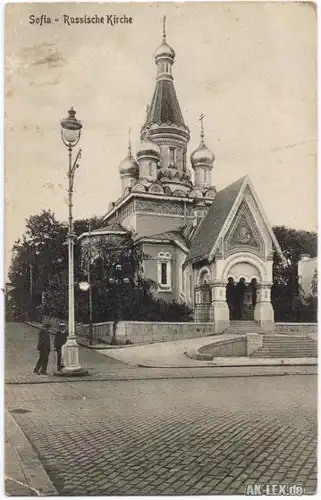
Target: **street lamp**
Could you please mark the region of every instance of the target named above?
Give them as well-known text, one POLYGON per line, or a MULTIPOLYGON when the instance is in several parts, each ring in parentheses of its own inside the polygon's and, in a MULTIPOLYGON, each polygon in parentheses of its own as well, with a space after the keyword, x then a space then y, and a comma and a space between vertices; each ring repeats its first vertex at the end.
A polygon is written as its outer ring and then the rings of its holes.
POLYGON ((81 122, 77 119, 75 110, 71 107, 68 113, 68 117, 61 121, 61 137, 63 142, 68 149, 69 162, 68 173, 69 184, 68 191, 68 205, 69 209, 68 228, 68 234, 67 238, 68 242, 68 336, 66 344, 63 347, 63 357, 65 367, 59 372, 59 375, 71 375, 76 376, 87 375, 88 371, 83 369, 79 363, 78 345, 76 340, 75 329, 74 283, 74 245, 75 237, 73 225, 73 215, 72 210, 73 206, 72 202, 75 170, 79 167, 78 162, 81 156, 81 150, 79 150, 73 162, 72 157, 73 148, 79 143, 82 126, 81 122))

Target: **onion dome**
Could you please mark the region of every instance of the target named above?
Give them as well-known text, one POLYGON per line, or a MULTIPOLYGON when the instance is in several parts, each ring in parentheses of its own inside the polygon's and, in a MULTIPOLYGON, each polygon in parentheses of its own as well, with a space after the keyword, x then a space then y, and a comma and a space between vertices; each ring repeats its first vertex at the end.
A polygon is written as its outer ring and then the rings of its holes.
POLYGON ((121 176, 128 175, 135 177, 138 177, 139 171, 139 167, 137 162, 133 156, 132 153, 130 136, 131 130, 129 127, 128 153, 127 157, 123 160, 119 166, 119 171, 121 176))
POLYGON ((159 159, 160 157, 160 149, 158 145, 150 139, 147 137, 145 137, 140 144, 137 153, 137 157, 138 159, 144 156, 150 156, 159 159))
POLYGON ((199 165, 203 165, 205 164, 212 167, 212 165, 215 159, 214 153, 210 150, 207 147, 204 142, 204 129, 203 124, 204 114, 202 114, 200 118, 201 124, 201 138, 200 143, 196 150, 191 154, 191 163, 193 167, 195 167, 199 165))
POLYGON ((119 171, 121 175, 131 175, 135 177, 139 176, 138 175, 139 169, 138 165, 136 161, 131 153, 129 153, 127 157, 123 160, 119 166, 119 171))
POLYGON ((197 166, 199 164, 208 164, 212 165, 215 159, 213 152, 207 148, 205 144, 201 141, 200 145, 198 147, 191 155, 191 163, 193 167, 197 166))
POLYGON ((155 53, 155 57, 156 63, 159 58, 168 58, 174 60, 175 57, 175 53, 173 49, 168 44, 166 40, 166 16, 164 16, 163 19, 163 36, 162 43, 157 49, 155 53))
POLYGON ((173 48, 165 41, 163 41, 161 45, 157 48, 154 55, 155 55, 155 59, 157 59, 160 57, 167 57, 173 59, 175 58, 175 52, 173 48))

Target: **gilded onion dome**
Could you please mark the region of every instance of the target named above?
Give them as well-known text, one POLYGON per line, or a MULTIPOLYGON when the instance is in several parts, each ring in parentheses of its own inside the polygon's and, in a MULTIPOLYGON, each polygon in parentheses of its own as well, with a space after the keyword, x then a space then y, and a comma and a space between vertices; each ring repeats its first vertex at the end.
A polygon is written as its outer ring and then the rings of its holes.
POLYGON ((119 171, 121 175, 131 175, 135 177, 137 177, 138 176, 139 168, 137 163, 135 159, 131 153, 129 153, 127 157, 122 161, 119 167, 119 171))
POLYGON ((191 163, 193 167, 197 166, 199 164, 210 164, 212 165, 215 159, 213 152, 207 148, 203 141, 201 142, 197 149, 191 154, 191 163))
POLYGON ((173 48, 165 41, 163 41, 161 45, 157 48, 154 55, 155 55, 155 59, 157 59, 160 57, 168 57, 172 59, 176 58, 175 57, 175 52, 173 48))
POLYGON ((160 148, 157 144, 147 137, 145 137, 141 142, 137 151, 137 158, 139 158, 145 156, 150 156, 159 158, 160 156, 160 148))
POLYGON ((139 171, 139 167, 137 162, 132 154, 131 144, 130 137, 130 128, 129 130, 128 153, 127 157, 123 160, 119 166, 119 171, 121 176, 125 175, 129 175, 134 177, 138 177, 139 171))
POLYGON ((212 167, 213 164, 215 159, 214 153, 209 149, 207 147, 204 142, 204 130, 203 123, 204 115, 202 114, 200 118, 201 124, 201 138, 200 143, 196 150, 191 154, 191 163, 193 167, 194 168, 199 165, 203 165, 205 164, 212 167))

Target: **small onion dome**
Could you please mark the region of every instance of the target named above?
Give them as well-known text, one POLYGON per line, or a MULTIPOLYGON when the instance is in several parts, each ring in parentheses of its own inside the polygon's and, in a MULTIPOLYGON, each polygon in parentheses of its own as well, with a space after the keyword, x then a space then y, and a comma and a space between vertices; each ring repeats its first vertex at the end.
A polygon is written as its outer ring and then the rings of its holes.
POLYGON ((160 149, 158 145, 154 142, 148 138, 145 138, 141 143, 138 149, 137 153, 137 157, 138 159, 145 156, 150 156, 159 158, 160 156, 160 149))
POLYGON ((127 157, 122 161, 119 167, 119 171, 121 175, 131 175, 135 177, 137 177, 139 172, 139 167, 137 163, 131 153, 129 153, 127 157))
POLYGON ((215 159, 213 152, 208 149, 205 144, 201 142, 201 143, 198 147, 191 155, 191 163, 193 167, 194 167, 201 164, 205 164, 212 165, 215 159))
POLYGON ((155 59, 157 59, 160 57, 170 57, 168 58, 174 59, 175 57, 175 51, 166 43, 168 42, 163 41, 163 42, 156 50, 155 55, 155 59))

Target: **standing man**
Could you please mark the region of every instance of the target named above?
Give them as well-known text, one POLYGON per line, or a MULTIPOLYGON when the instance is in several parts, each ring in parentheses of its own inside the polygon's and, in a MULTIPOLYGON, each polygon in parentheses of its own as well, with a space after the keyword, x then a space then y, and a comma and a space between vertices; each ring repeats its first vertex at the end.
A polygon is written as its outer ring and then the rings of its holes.
POLYGON ((54 346, 57 353, 57 370, 60 371, 64 366, 62 363, 62 346, 66 343, 68 334, 67 333, 66 328, 66 324, 62 322, 59 325, 58 333, 57 331, 54 342, 54 346))
POLYGON ((36 365, 34 369, 34 373, 46 375, 47 373, 47 368, 50 350, 50 343, 49 324, 44 324, 44 326, 39 333, 37 349, 39 352, 39 358, 36 365))

